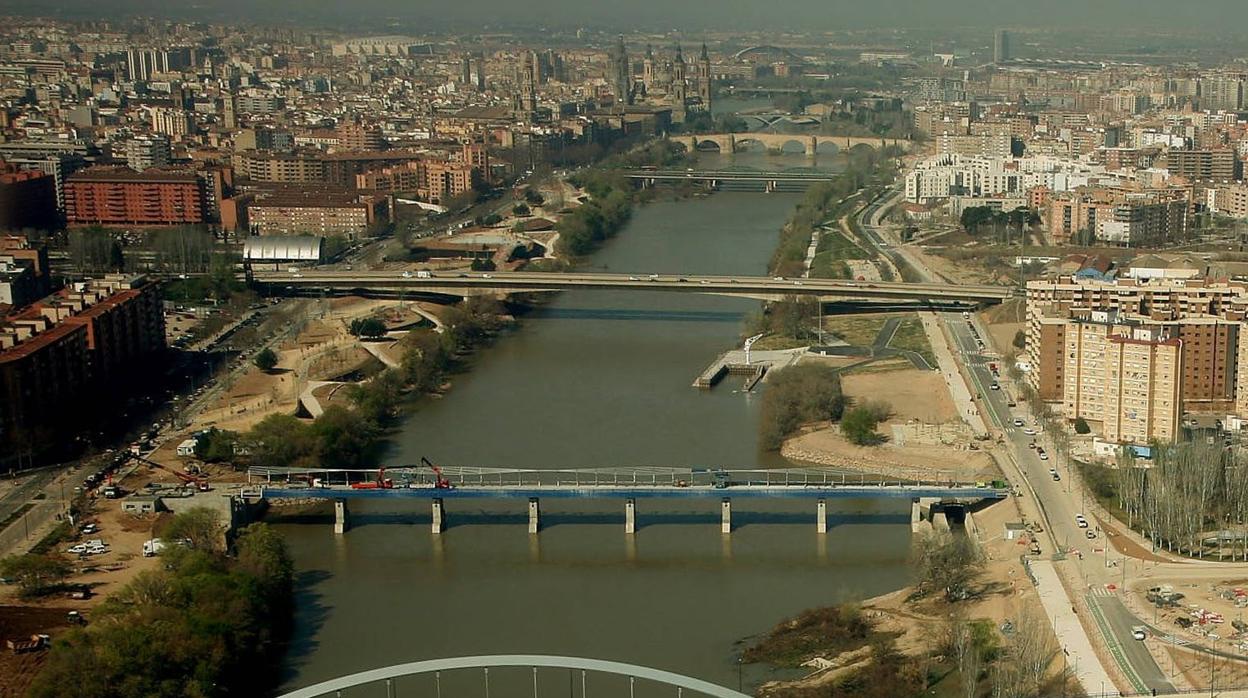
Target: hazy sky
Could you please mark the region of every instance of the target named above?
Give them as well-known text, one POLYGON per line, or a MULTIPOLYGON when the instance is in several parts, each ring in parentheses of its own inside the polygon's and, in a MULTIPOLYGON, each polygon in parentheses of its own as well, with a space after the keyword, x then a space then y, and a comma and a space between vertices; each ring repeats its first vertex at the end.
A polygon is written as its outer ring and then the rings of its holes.
POLYGON ((1248 22, 1248 0, 957 0, 418 0, 0 0, 0 12, 76 16, 103 16, 111 14, 140 14, 269 20, 302 18, 309 23, 394 19, 436 22, 438 18, 480 22, 480 26, 495 20, 558 24, 606 24, 689 30, 720 27, 734 29, 796 27, 819 29, 891 26, 903 27, 1020 25, 1079 26, 1113 21, 1140 27, 1212 28, 1229 31, 1248 22))

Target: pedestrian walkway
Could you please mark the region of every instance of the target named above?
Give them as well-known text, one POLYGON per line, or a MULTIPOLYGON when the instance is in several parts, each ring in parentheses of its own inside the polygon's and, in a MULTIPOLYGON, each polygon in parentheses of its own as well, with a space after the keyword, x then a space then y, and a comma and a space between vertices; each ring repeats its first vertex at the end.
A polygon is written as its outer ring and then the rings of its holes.
POLYGON ((937 366, 946 383, 959 414, 976 434, 988 434, 988 427, 973 400, 949 346, 947 337, 936 314, 932 312, 919 312, 919 316, 937 361, 937 366))
POLYGON ((1037 589, 1047 618, 1052 625, 1056 637, 1067 657, 1067 664, 1075 678, 1089 695, 1099 695, 1114 691, 1114 683, 1094 649, 1092 643, 1074 610, 1073 603, 1061 582, 1052 561, 1041 560, 1031 563, 1031 570, 1037 582, 1037 589))

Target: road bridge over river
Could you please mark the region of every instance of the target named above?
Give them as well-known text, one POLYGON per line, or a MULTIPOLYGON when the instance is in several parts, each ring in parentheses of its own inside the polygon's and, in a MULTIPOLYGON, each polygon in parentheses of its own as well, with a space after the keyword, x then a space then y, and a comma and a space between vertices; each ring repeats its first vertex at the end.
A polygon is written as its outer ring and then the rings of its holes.
POLYGON ((823 301, 846 300, 893 303, 899 300, 944 303, 996 303, 1013 297, 1014 289, 1004 286, 931 283, 870 282, 824 279, 789 279, 777 277, 676 275, 672 274, 633 275, 606 273, 568 273, 516 272, 470 273, 406 271, 349 271, 309 269, 296 272, 255 272, 250 279, 276 296, 289 291, 325 289, 345 291, 392 290, 459 297, 570 290, 600 290, 653 291, 735 296, 774 301, 790 296, 810 296, 823 301))
POLYGON ((663 183, 669 184, 692 183, 702 184, 712 189, 726 188, 730 186, 767 192, 792 191, 804 191, 814 184, 833 180, 838 173, 807 170, 793 170, 771 171, 740 169, 714 170, 653 170, 622 170, 623 175, 648 187, 663 183))
POLYGON ((423 466, 402 466, 378 470, 275 468, 253 468, 248 471, 249 484, 241 496, 251 500, 276 499, 323 499, 335 501, 335 532, 345 532, 348 526, 347 499, 431 499, 433 533, 441 533, 444 526, 444 500, 469 499, 528 499, 529 532, 539 531, 539 499, 625 499, 625 525, 627 534, 636 531, 636 499, 720 499, 722 533, 731 533, 731 503, 732 499, 795 498, 816 500, 816 527, 821 534, 827 531, 826 506, 827 499, 904 499, 911 502, 911 524, 918 522, 925 506, 966 507, 1007 497, 1009 489, 976 483, 871 480, 824 468, 734 470, 652 467, 545 470, 445 466, 437 472, 423 466))

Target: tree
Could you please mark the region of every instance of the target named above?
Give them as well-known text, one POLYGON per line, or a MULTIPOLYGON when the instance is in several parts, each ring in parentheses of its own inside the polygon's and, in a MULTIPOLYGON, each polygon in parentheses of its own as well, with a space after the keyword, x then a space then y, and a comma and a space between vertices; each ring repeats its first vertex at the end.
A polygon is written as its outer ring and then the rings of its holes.
POLYGON ((263 592, 269 598, 277 600, 289 600, 294 578, 294 566, 288 550, 282 537, 271 526, 261 523, 255 523, 243 528, 235 543, 238 569, 262 581, 264 587, 263 592))
POLYGON ((524 193, 524 198, 527 203, 532 206, 541 206, 546 202, 542 194, 536 190, 531 188, 527 188, 524 193))
POLYGON ((762 413, 760 421, 760 441, 763 448, 769 450, 779 449, 784 439, 795 431, 804 423, 841 419, 845 406, 845 399, 842 392, 840 380, 835 370, 823 365, 803 363, 769 373, 769 385, 763 396, 762 413))
POLYGON ((59 555, 42 555, 33 553, 17 556, 11 556, 0 560, 0 572, 4 577, 16 580, 22 596, 36 596, 46 593, 64 581, 73 569, 69 561, 59 555))
POLYGON ((312 465, 317 451, 317 442, 308 425, 294 416, 285 414, 274 414, 265 418, 255 425, 242 439, 248 452, 248 459, 251 464, 266 467, 284 467, 305 464, 312 465))
POLYGON ((369 339, 375 339, 384 336, 387 330, 385 323, 378 318, 370 317, 368 318, 356 318, 350 323, 349 332, 354 336, 369 339))
POLYGON ((915 542, 911 563, 917 578, 916 591, 919 596, 942 590, 947 601, 957 601, 969 598, 972 593, 971 587, 982 571, 985 560, 983 551, 974 539, 964 534, 956 535, 948 531, 929 530, 921 534, 915 542))
POLYGON ((318 460, 327 467, 336 468, 360 467, 370 464, 376 444, 376 426, 368 421, 363 415, 338 405, 331 405, 311 424, 311 431, 317 440, 317 448, 318 460))
POLYGON ((266 373, 271 371, 278 365, 278 356, 271 348, 265 347, 254 357, 253 362, 255 366, 266 373))
POLYGON ((521 217, 529 216, 531 212, 529 207, 526 204, 522 203, 515 205, 512 209, 512 213, 514 216, 521 217))
POLYGON ((1089 434, 1091 430, 1090 426, 1084 418, 1080 416, 1075 419, 1073 424, 1075 432, 1082 435, 1089 434))
POLYGON ((200 434, 195 441, 195 457, 203 461, 211 463, 230 461, 234 456, 235 445, 239 437, 236 432, 221 430, 213 427, 200 434))
POLYGON ((224 542, 224 527, 217 511, 203 507, 196 507, 174 516, 164 532, 163 538, 173 541, 185 540, 190 549, 200 551, 213 552, 222 549, 224 542))
POLYGON ((842 434, 852 443, 862 446, 875 445, 879 443, 880 437, 875 431, 879 421, 875 412, 864 406, 858 406, 847 411, 842 418, 840 426, 842 434))

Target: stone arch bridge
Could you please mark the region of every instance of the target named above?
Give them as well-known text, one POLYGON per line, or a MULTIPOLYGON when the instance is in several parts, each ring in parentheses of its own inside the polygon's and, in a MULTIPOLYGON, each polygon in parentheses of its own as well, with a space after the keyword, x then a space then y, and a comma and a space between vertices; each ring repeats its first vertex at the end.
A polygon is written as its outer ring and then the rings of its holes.
POLYGON ((744 132, 740 133, 727 133, 676 135, 669 136, 669 140, 682 143, 691 151, 707 144, 713 144, 722 152, 727 153, 738 152, 751 142, 759 143, 771 151, 780 151, 790 144, 798 144, 808 156, 813 156, 820 152, 821 146, 827 153, 830 149, 847 150, 860 146, 879 148, 890 146, 896 146, 908 151, 911 145, 910 141, 904 139, 872 137, 860 137, 813 134, 780 134, 744 132))

